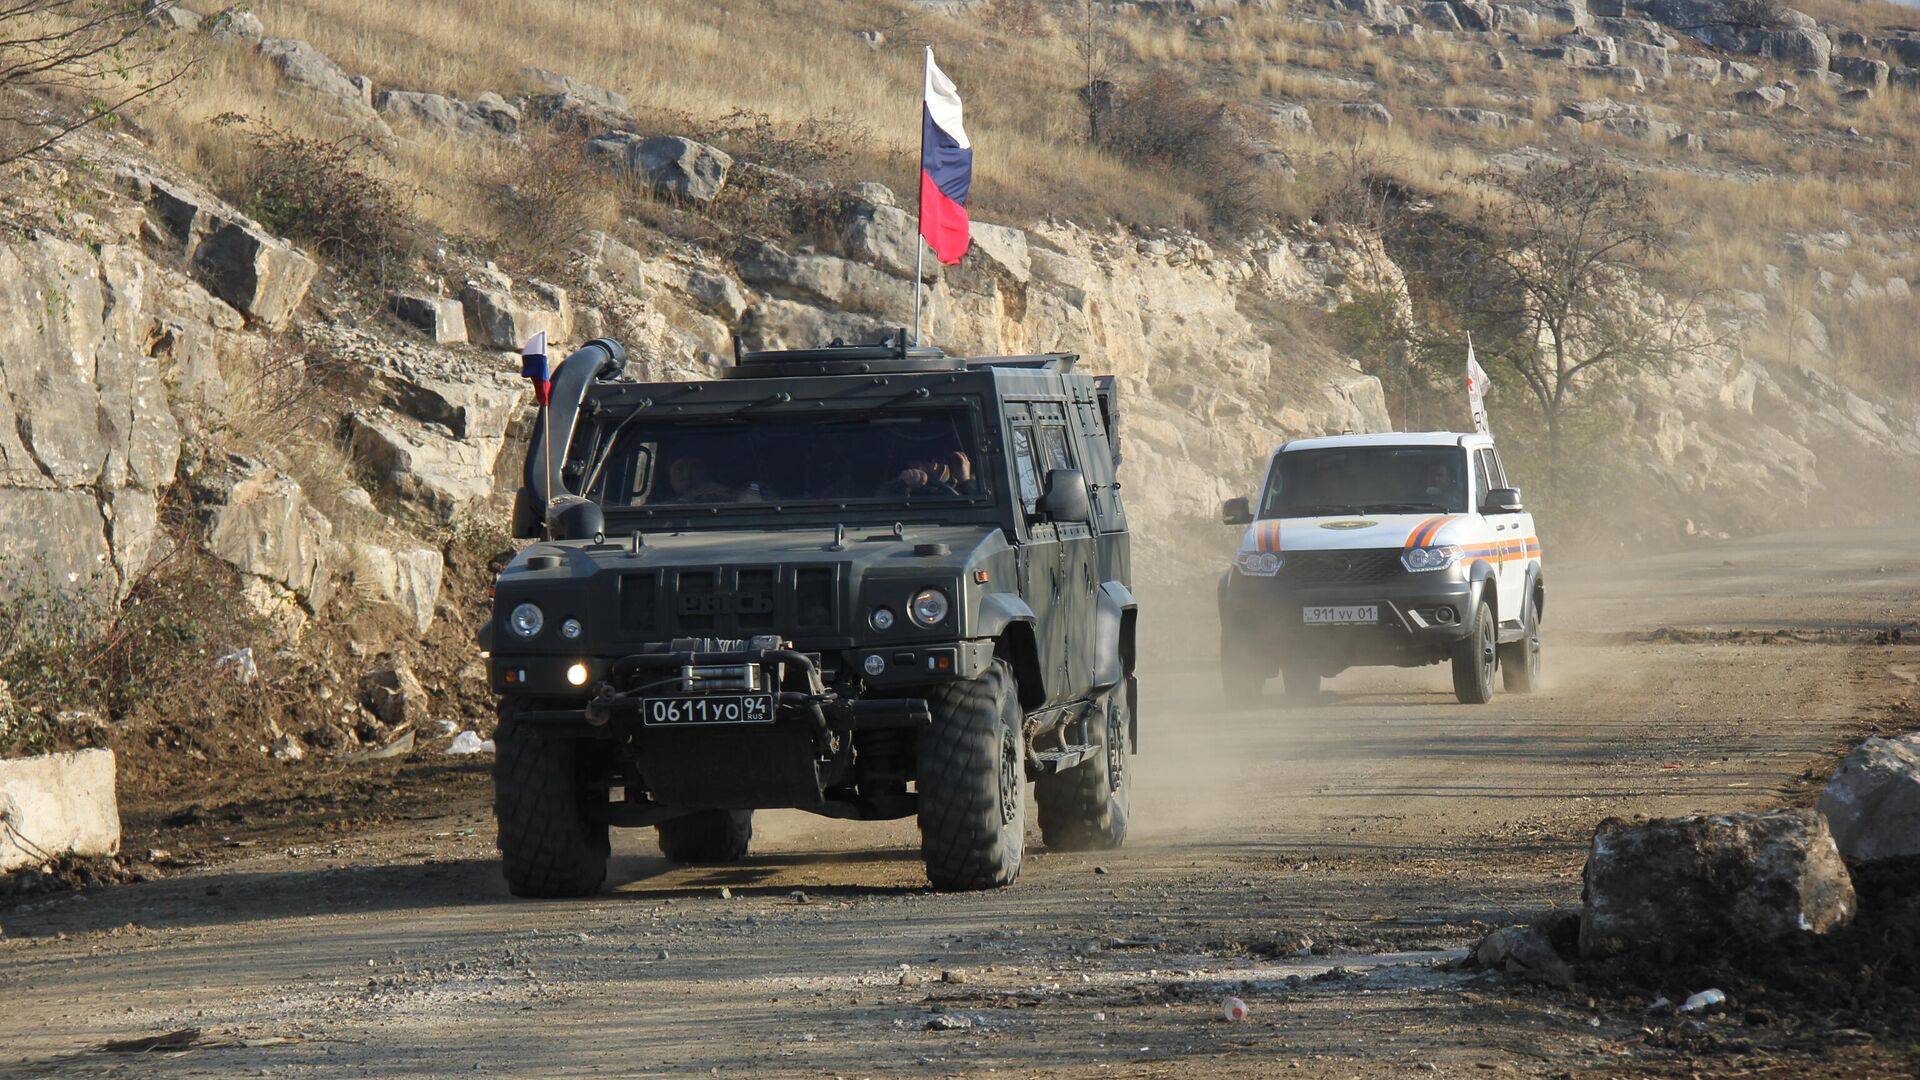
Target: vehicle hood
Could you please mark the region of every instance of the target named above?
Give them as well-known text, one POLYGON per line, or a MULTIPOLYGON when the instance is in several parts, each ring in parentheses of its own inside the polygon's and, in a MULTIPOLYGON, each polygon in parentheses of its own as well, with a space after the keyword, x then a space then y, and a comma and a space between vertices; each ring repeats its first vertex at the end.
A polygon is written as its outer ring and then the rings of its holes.
POLYGON ((699 531, 645 534, 638 552, 619 539, 600 544, 585 542, 537 542, 519 552, 505 570, 507 575, 552 573, 533 562, 543 556, 559 556, 563 576, 579 576, 595 570, 631 570, 696 566, 843 565, 861 572, 889 569, 931 569, 943 566, 963 567, 979 546, 1002 541, 998 529, 973 526, 908 526, 898 538, 890 526, 849 526, 837 551, 834 529, 699 531), (946 554, 916 555, 918 546, 944 544, 946 554))
POLYGON ((1240 551, 1283 553, 1287 551, 1402 548, 1464 542, 1470 530, 1468 515, 1414 513, 1410 514, 1344 515, 1317 517, 1261 519, 1248 526, 1241 541, 1240 551))

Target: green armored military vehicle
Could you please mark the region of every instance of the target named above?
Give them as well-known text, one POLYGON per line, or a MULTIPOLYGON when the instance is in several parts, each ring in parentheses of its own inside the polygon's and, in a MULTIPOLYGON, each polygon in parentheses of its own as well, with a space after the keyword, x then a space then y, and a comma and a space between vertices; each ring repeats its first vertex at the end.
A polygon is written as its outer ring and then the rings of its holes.
POLYGON ((515 535, 535 539, 500 573, 484 642, 500 707, 495 776, 499 845, 510 890, 537 898, 590 894, 605 881, 610 826, 655 827, 662 852, 676 861, 726 862, 747 854, 754 809, 791 808, 857 821, 918 817, 927 874, 937 889, 981 889, 1011 884, 1022 866, 1028 780, 1049 849, 1117 848, 1127 832, 1128 758, 1136 741, 1135 620, 1112 381, 1075 372, 1071 354, 967 359, 904 344, 904 333, 886 344, 740 353, 722 381, 652 384, 626 380, 622 347, 603 338, 569 356, 553 375, 551 408, 535 431, 515 512, 515 535))

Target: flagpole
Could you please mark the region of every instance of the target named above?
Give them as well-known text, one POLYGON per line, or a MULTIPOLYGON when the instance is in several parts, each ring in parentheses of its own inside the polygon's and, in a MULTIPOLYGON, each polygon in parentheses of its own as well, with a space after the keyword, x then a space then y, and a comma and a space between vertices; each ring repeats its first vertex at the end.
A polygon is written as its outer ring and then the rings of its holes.
POLYGON ((913 345, 918 346, 921 340, 922 271, 927 244, 923 232, 925 178, 924 173, 925 154, 926 102, 926 89, 931 71, 931 47, 926 45, 923 56, 922 105, 920 151, 917 164, 922 175, 916 185, 919 195, 916 201, 916 259, 914 281, 914 320, 913 345))

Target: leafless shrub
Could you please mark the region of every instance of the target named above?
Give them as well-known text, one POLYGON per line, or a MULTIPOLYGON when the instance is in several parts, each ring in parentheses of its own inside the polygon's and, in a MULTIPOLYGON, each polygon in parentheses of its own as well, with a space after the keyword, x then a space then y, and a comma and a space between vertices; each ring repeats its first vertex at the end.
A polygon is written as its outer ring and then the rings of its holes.
POLYGON ((1278 150, 1259 141, 1253 134, 1254 122, 1241 107, 1215 101, 1172 72, 1160 71, 1148 75, 1121 93, 1100 127, 1099 144, 1109 151, 1138 164, 1175 173, 1205 205, 1214 224, 1230 228, 1247 226, 1274 207, 1275 176, 1257 160, 1278 150))
POLYGON ((0 92, 8 92, 0 109, 0 166, 43 152, 80 129, 115 118, 123 108, 157 92, 178 80, 193 64, 193 56, 141 38, 146 24, 139 4, 126 0, 0 0, 0 92), (54 90, 83 100, 76 114, 50 118, 33 106, 24 106, 9 92, 22 89, 54 90))
POLYGON ((530 135, 524 146, 497 159, 479 179, 478 187, 490 219, 493 242, 518 263, 541 273, 555 270, 588 232, 605 229, 618 215, 618 193, 604 172, 583 159, 578 141, 551 135, 530 135))

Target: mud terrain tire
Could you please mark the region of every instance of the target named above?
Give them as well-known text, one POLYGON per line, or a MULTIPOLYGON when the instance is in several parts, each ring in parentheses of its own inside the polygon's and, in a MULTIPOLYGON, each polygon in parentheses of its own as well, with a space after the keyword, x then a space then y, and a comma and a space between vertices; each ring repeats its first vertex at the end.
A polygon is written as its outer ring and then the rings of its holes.
POLYGON ((711 809, 698 811, 660 823, 657 827, 657 844, 668 860, 685 863, 721 863, 737 861, 747 855, 752 835, 752 810, 711 809))
POLYGON ((980 678, 946 684, 928 698, 934 721, 919 739, 917 784, 923 859, 933 888, 943 891, 979 890, 1010 885, 1018 876, 1023 856, 1025 820, 1024 796, 1025 774, 1022 716, 1011 667, 998 658, 980 678))
POLYGON ((1035 784, 1035 800, 1041 836, 1048 849, 1056 851, 1089 851, 1121 848, 1127 833, 1130 796, 1130 771, 1127 766, 1131 723, 1127 688, 1124 684, 1109 691, 1093 707, 1096 715, 1087 721, 1095 754, 1068 771, 1041 777, 1035 784))
POLYGON ((545 738, 514 723, 515 702, 502 703, 502 722, 495 736, 496 750, 493 769, 498 840, 504 876, 513 896, 533 898, 563 898, 591 895, 604 883, 610 850, 608 825, 587 818, 584 774, 577 741, 545 738))
POLYGON ((1285 667, 1282 672, 1283 692, 1287 702, 1294 704, 1310 704, 1320 697, 1322 677, 1318 671, 1305 667, 1285 667))
POLYGON ((1453 645, 1451 663, 1454 687, 1457 699, 1461 704, 1485 704, 1491 701, 1494 691, 1494 673, 1497 661, 1496 626, 1491 608, 1483 601, 1476 607, 1467 635, 1453 645))

